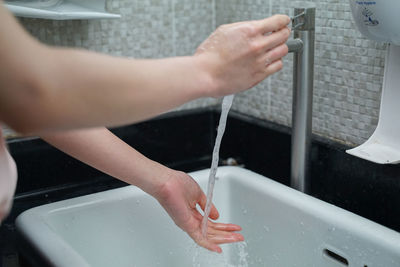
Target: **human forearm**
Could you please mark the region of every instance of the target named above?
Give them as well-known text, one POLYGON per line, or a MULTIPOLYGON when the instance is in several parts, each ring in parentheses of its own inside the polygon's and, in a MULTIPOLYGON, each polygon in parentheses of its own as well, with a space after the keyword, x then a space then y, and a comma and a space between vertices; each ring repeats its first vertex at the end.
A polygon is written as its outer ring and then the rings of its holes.
POLYGON ((13 127, 13 121, 17 123, 17 130, 24 132, 40 133, 55 130, 103 125, 114 126, 139 121, 161 113, 194 99, 206 95, 205 91, 211 87, 207 73, 201 71, 198 66, 196 57, 185 57, 154 60, 138 60, 119 58, 78 50, 40 47, 38 57, 43 53, 41 64, 32 70, 36 74, 28 76, 34 77, 33 88, 16 88, 26 91, 31 90, 32 94, 26 93, 24 98, 14 92, 7 93, 9 97, 16 95, 15 99, 11 99, 3 105, 4 113, 14 114, 3 119, 13 127), (29 102, 24 99, 33 94, 29 102))
POLYGON ((206 95, 206 89, 211 86, 207 74, 201 70, 198 66, 196 57, 185 57, 154 60, 138 60, 119 58, 83 51, 67 49, 52 49, 47 65, 42 67, 52 70, 49 74, 49 86, 53 90, 48 90, 50 98, 59 101, 44 101, 50 105, 42 107, 43 111, 48 110, 53 110, 53 114, 48 114, 49 125, 53 125, 55 129, 77 127, 104 125, 111 126, 139 121, 161 113, 194 99, 206 95))
POLYGON ((286 41, 290 33, 286 26, 289 22, 288 16, 274 16, 267 19, 220 26, 198 49, 194 56, 153 60, 140 60, 119 58, 81 50, 49 47, 39 43, 27 34, 0 3, 0 58, 3 67, 0 72, 0 119, 19 132, 37 134, 57 130, 106 125, 111 126, 134 122, 148 118, 199 97, 210 96, 217 97, 246 90, 282 68, 281 58, 287 53, 286 41))
POLYGON ((105 128, 92 128, 94 129, 71 130, 63 132, 42 135, 41 137, 46 141, 62 151, 87 164, 116 178, 133 185, 140 187, 141 189, 154 196, 165 181, 174 171, 162 165, 147 158, 117 137, 105 128))
POLYGON ((104 125, 111 126, 134 122, 145 119, 180 105, 186 102, 206 95, 205 91, 211 87, 208 74, 200 68, 196 57, 185 57, 154 60, 138 60, 110 56, 83 50, 51 47, 41 44, 28 35, 0 3, 0 58, 2 65, 0 76, 0 120, 20 132, 38 134, 52 130, 62 130, 74 128, 99 126, 104 125))
MULTIPOLYGON (((100 170, 126 182, 137 186, 157 199, 177 225, 189 235, 198 244, 213 251, 222 252, 219 244, 243 241, 243 236, 235 231, 241 231, 241 226, 227 223, 208 222, 207 237, 203 236, 201 228, 202 216, 197 209, 198 204, 204 212, 206 201, 206 196, 195 181, 187 174, 167 168, 145 157, 118 138, 105 128, 94 128, 96 129, 76 130, 42 136, 46 141, 72 156, 100 170)), ((218 219, 219 213, 213 205, 209 217, 214 220, 218 219)))

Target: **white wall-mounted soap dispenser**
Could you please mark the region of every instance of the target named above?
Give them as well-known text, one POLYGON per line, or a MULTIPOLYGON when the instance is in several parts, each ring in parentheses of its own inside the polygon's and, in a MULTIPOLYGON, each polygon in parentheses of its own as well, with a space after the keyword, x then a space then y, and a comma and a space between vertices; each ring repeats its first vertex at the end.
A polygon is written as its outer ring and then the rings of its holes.
POLYGON ((350 154, 376 163, 385 164, 395 164, 400 163, 400 0, 376 0, 372 1, 350 0, 353 17, 360 32, 369 39, 389 43, 386 56, 384 76, 380 109, 379 120, 376 130, 370 138, 363 144, 346 152, 350 154))

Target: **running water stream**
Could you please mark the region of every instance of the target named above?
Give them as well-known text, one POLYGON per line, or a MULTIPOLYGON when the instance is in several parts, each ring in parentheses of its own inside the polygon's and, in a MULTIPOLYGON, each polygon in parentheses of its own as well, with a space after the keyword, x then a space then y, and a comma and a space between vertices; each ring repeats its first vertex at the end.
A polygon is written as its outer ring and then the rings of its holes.
POLYGON ((207 199, 206 206, 202 223, 202 233, 205 238, 207 233, 207 228, 208 218, 210 211, 212 203, 214 184, 215 186, 215 178, 218 166, 220 145, 225 130, 226 124, 227 116, 231 107, 235 95, 224 96, 222 103, 222 108, 218 127, 217 131, 217 135, 213 151, 212 158, 212 162, 209 177, 207 192, 207 199))

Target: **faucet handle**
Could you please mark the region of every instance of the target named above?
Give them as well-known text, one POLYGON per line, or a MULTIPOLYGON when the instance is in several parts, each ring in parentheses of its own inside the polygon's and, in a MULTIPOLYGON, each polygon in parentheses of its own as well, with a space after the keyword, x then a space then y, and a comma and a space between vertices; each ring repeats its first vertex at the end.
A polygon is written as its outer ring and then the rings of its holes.
POLYGON ((305 31, 315 30, 315 18, 316 8, 314 7, 311 7, 307 8, 295 8, 295 12, 294 10, 295 15, 291 18, 292 20, 292 30, 296 30, 305 31))
POLYGON ((303 12, 301 13, 296 15, 292 17, 291 18, 292 25, 291 30, 293 31, 299 28, 299 27, 304 25, 304 20, 305 12, 303 12))

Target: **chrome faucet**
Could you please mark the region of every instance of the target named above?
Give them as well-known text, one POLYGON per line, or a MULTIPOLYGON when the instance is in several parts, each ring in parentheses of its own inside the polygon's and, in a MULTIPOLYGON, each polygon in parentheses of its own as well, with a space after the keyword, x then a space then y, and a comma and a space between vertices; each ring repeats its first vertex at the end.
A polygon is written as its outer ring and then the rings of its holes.
POLYGON ((292 112, 291 167, 291 186, 300 191, 307 193, 309 189, 310 157, 312 129, 312 113, 313 91, 314 67, 315 31, 315 7, 310 8, 295 8, 292 20, 292 29, 294 32, 294 39, 289 40, 287 43, 289 51, 294 53, 293 72, 293 101, 292 112))

